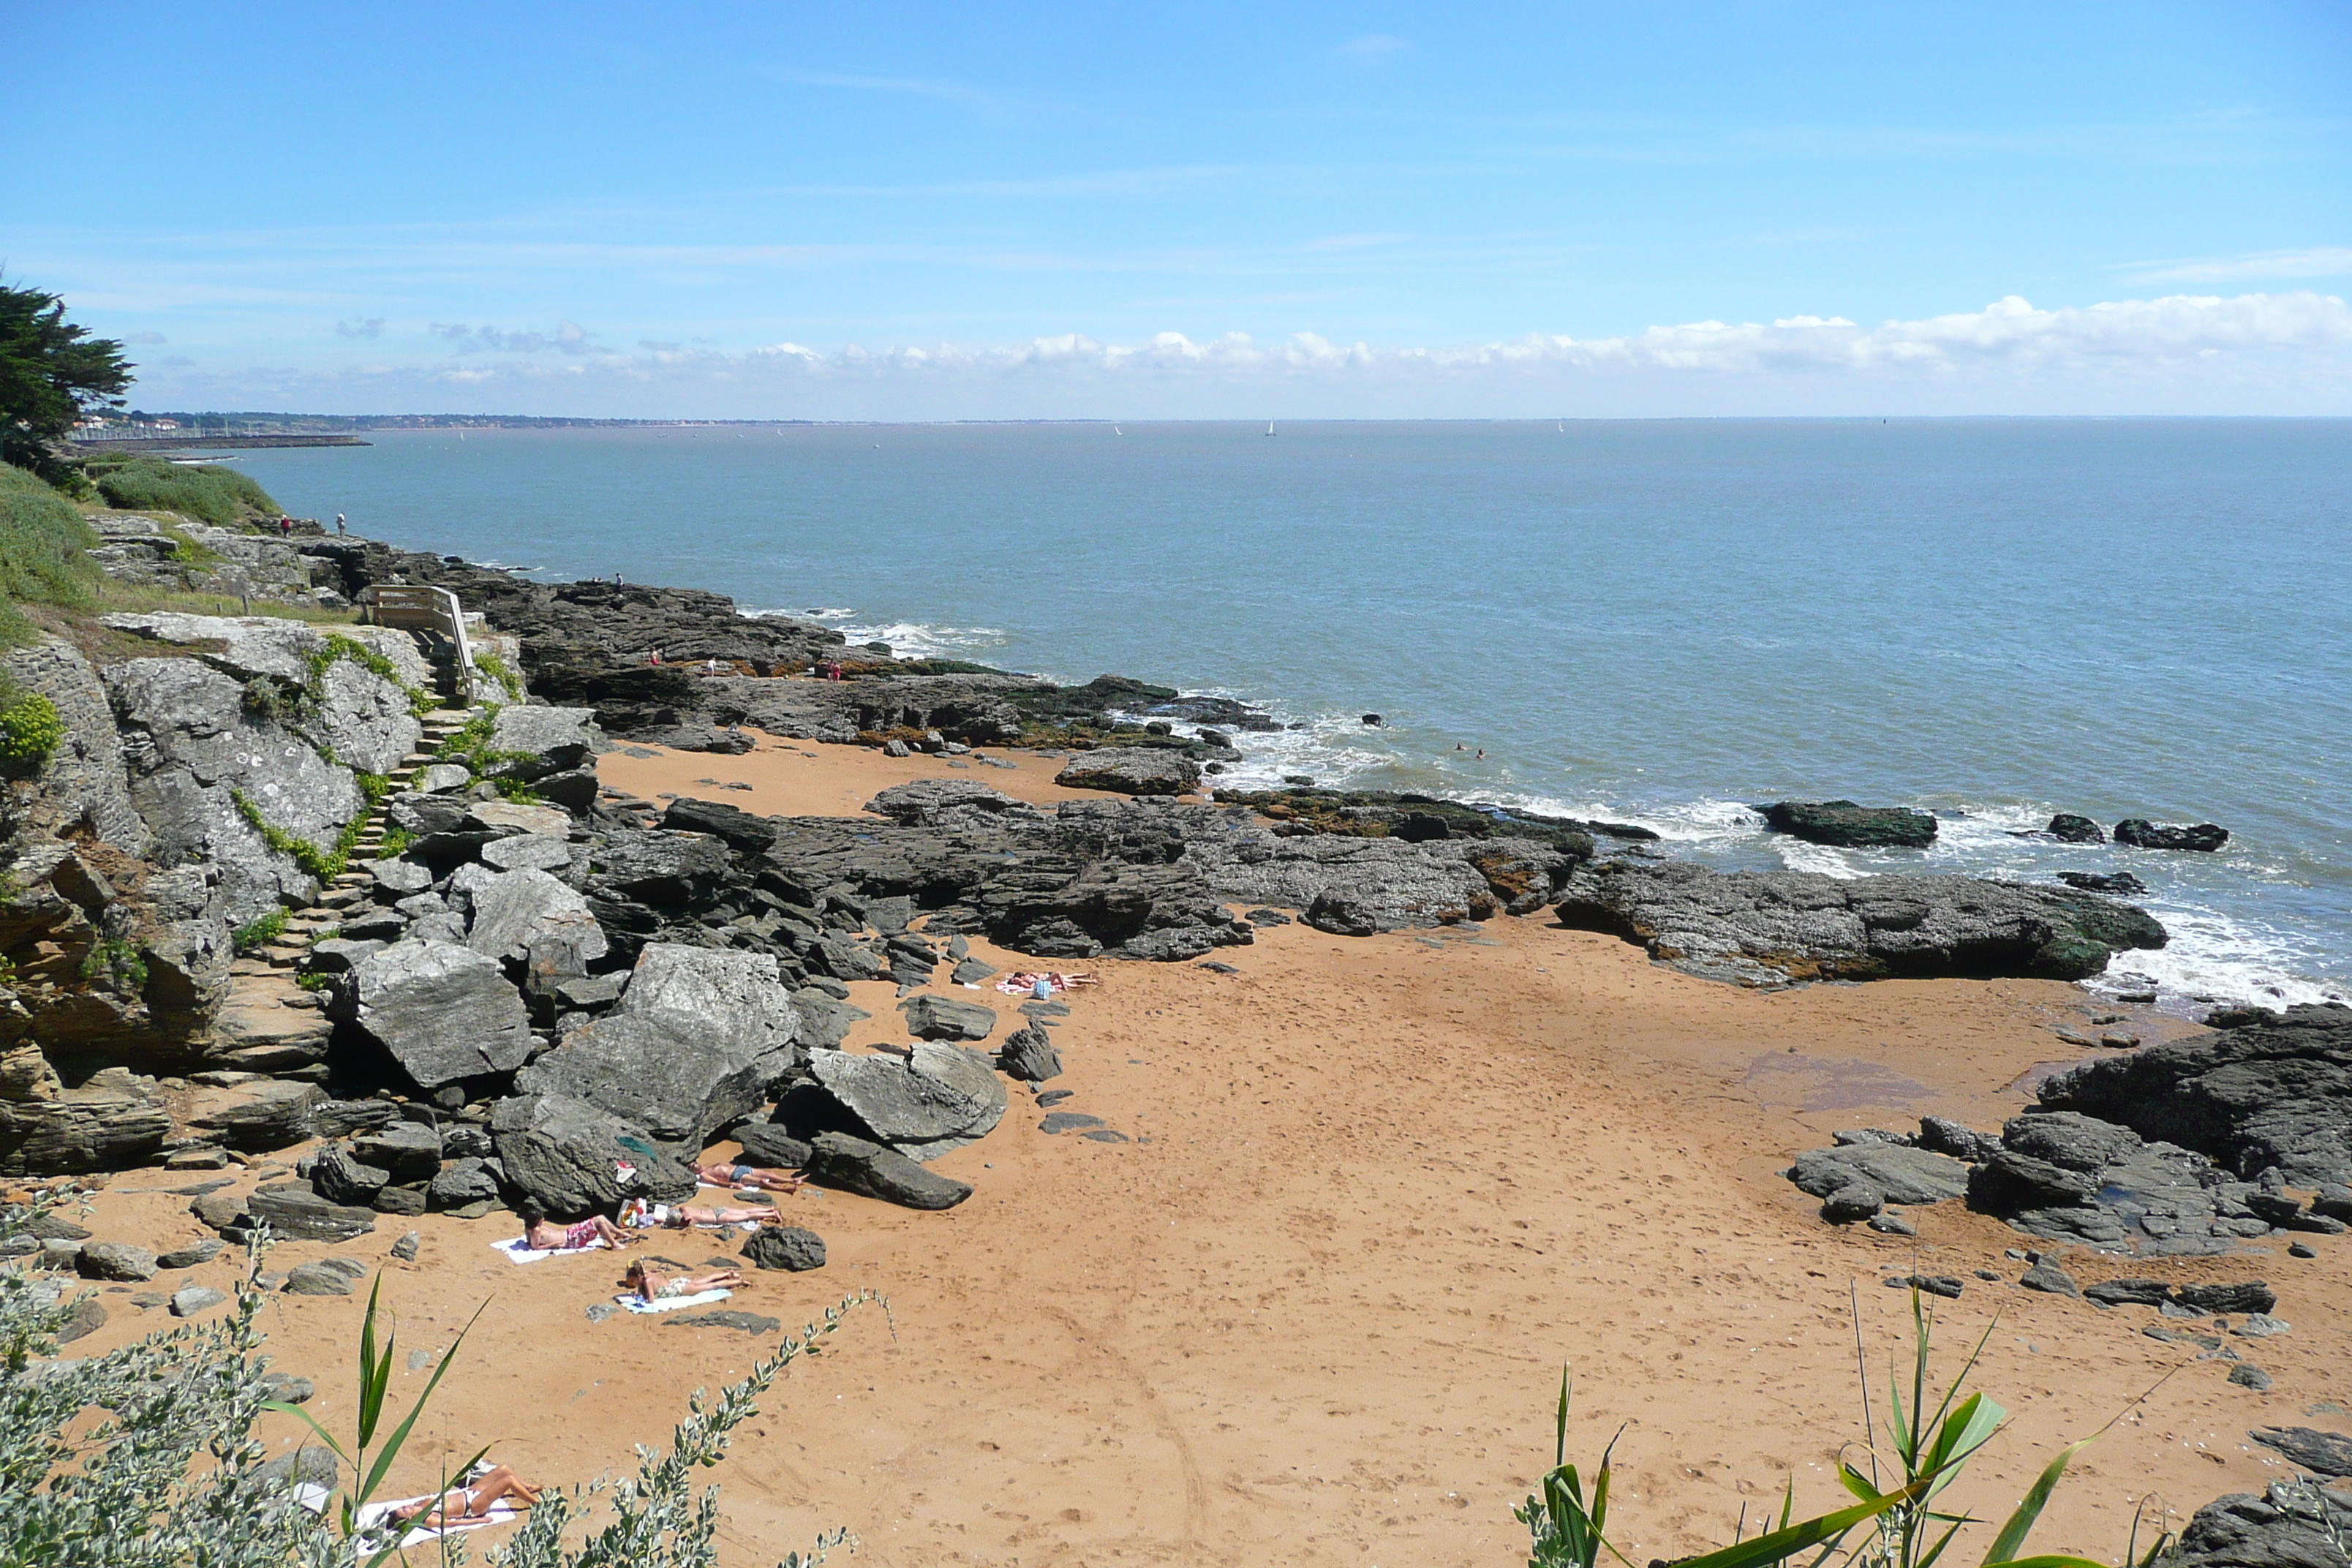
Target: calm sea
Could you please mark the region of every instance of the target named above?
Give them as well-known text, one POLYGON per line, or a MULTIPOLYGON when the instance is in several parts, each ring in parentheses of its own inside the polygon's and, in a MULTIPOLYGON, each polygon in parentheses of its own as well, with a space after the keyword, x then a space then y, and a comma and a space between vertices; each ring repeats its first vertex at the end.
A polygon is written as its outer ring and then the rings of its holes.
POLYGON ((379 434, 370 448, 245 452, 238 462, 299 515, 350 514, 354 532, 562 578, 605 574, 719 590, 749 608, 820 616, 865 639, 1079 679, 1109 670, 1251 699, 1302 728, 1247 742, 1244 781, 1290 774, 1642 821, 1711 863, 1859 873, 1901 866, 2042 879, 2061 868, 2133 871, 2176 942, 2129 962, 2179 1003, 2197 995, 2306 1000, 2352 992, 2352 425, 2342 421, 1804 421, 1490 423, 1190 424, 728 427, 379 434), (1832 851, 1761 834, 1746 803, 1836 796, 1943 813, 1940 843, 1925 853, 1832 851), (2214 857, 2049 845, 2011 837, 2059 811, 2223 824, 2233 838, 2214 857))

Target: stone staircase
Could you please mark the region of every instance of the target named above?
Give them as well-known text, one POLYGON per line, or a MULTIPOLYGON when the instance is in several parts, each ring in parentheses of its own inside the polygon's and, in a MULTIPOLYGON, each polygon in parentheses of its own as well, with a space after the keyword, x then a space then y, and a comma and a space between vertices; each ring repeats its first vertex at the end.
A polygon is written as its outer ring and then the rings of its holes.
MULTIPOLYGON (((249 974, 298 970, 314 943, 340 925, 344 911, 364 900, 371 876, 354 868, 344 870, 310 906, 292 911, 278 942, 257 953, 239 959, 232 973, 249 974)), ((392 795, 412 787, 422 771, 436 761, 437 749, 469 721, 467 712, 443 708, 425 714, 417 748, 391 773, 392 787, 375 806, 349 854, 353 862, 374 857, 385 833, 385 807, 392 795)))

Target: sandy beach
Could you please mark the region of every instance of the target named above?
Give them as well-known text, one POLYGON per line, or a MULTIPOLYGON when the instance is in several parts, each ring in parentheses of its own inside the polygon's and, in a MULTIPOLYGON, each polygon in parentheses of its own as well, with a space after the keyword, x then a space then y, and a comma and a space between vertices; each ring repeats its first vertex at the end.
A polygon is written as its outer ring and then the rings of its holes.
MULTIPOLYGON (((1103 961, 1054 1036, 1068 1070, 1047 1086, 1118 1139, 1045 1133, 1027 1089, 995 1133, 939 1163, 979 1190, 961 1208, 921 1214, 814 1188, 782 1205, 828 1244, 823 1271, 761 1274, 729 1304, 799 1324, 861 1288, 887 1297, 780 1382, 719 1470, 730 1564, 761 1564, 844 1525, 873 1564, 1486 1564, 1523 1561, 1526 1534, 1508 1511, 1551 1458, 1551 1405, 1563 1365, 1576 1381, 1571 1454, 1588 1465, 1618 1429, 1617 1544, 1637 1563, 1719 1545, 1794 1475, 1801 1510, 1835 1505, 1834 1458, 1862 1436, 1851 1299, 1875 1378, 1908 1333, 1909 1293, 1880 1287, 1887 1271, 1962 1275, 1964 1296, 1936 1304, 1947 1372, 1999 1315, 1975 1381, 2013 1420, 1950 1499, 1998 1520, 2048 1458, 2172 1375, 2080 1459, 2033 1543, 2114 1561, 2140 1498, 2158 1498, 2175 1526, 2219 1492, 2256 1489, 2288 1468, 2245 1439, 2253 1425, 2347 1426, 2347 1252, 2293 1260, 2276 1240, 2218 1260, 2068 1259, 2077 1279, 2271 1279, 2292 1334, 2233 1344, 2276 1380, 2264 1394, 2228 1384, 2230 1365, 2141 1334, 2155 1314, 2021 1291, 2022 1236, 1953 1204, 1915 1214, 1918 1241, 1826 1226, 1780 1171, 1840 1127, 1907 1125, 1930 1111, 1990 1130, 2022 1106, 2035 1068, 2081 1056, 2052 1033, 2089 1015, 2085 994, 2054 982, 1887 982, 1755 994, 1652 966, 1636 948, 1535 918, 1352 941, 1287 924, 1215 955, 1239 971, 1103 961)), ((407 1492, 478 1447, 541 1482, 579 1483, 633 1466, 632 1445, 664 1443, 688 1394, 739 1375, 763 1342, 649 1316, 589 1322, 583 1309, 614 1296, 620 1260, 600 1254, 516 1266, 490 1249, 520 1227, 502 1213, 480 1221, 391 1218, 339 1250, 380 1264, 404 1348, 436 1352, 488 1303, 398 1471, 407 1492), (412 1264, 383 1256, 412 1225, 423 1240, 412 1264)), ((765 738, 742 758, 634 748, 601 759, 604 783, 649 799, 693 794, 760 814, 851 814, 879 788, 914 777, 971 777, 1038 803, 1067 797, 1041 757, 1002 770, 765 738)), ((318 1380, 312 1413, 347 1429, 361 1300, 273 1298, 262 1318, 277 1365, 318 1380)), ((206 1235, 173 1189, 204 1178, 151 1171, 119 1173, 93 1203, 100 1234, 158 1246, 206 1235)), ((99 1351, 169 1323, 129 1293, 230 1279, 235 1255, 105 1297, 111 1321, 73 1350, 99 1351)), ((848 1047, 899 1037, 890 985, 852 987, 866 1012, 848 1047)), ((729 1240, 667 1236, 638 1247, 689 1265, 733 1252, 729 1240)), ((291 1165, 294 1149, 236 1174, 240 1191, 291 1165)), ((430 1373, 404 1364, 394 1382, 403 1406, 430 1373)), ((271 1254, 278 1268, 331 1249, 289 1243, 271 1254)), ((974 953, 1005 969, 1031 963, 975 940, 974 953)), ((271 1418, 273 1447, 295 1443, 298 1423, 271 1418)))

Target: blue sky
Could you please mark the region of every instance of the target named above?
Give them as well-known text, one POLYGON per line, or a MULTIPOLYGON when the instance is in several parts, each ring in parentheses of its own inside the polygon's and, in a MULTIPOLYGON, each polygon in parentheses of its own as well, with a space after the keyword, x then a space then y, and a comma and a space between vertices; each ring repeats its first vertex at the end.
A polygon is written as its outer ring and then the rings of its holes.
POLYGON ((40 6, 9 5, 11 52, 56 68, 16 71, 0 103, 0 263, 12 279, 64 291, 88 323, 134 342, 144 406, 765 417, 1509 416, 1829 412, 2352 412, 2352 9, 2339 5, 1273 6, 40 6))

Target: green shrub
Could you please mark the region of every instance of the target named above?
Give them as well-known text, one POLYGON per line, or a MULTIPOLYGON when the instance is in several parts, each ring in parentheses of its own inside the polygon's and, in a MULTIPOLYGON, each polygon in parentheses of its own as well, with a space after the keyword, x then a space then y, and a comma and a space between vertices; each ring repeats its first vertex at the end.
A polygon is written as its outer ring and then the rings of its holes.
POLYGON ((478 670, 491 677, 504 691, 509 703, 521 701, 523 694, 520 680, 499 656, 493 652, 478 650, 474 653, 473 662, 478 670))
POLYGON ((23 645, 35 639, 35 630, 16 606, 21 604, 44 604, 87 609, 92 603, 99 572, 85 552, 99 542, 72 503, 37 477, 21 468, 0 465, 0 647, 23 645))
POLYGON ((274 944, 283 933, 289 921, 288 910, 282 908, 275 908, 237 930, 233 935, 233 943, 237 952, 246 952, 274 944))
POLYGON ((134 944, 121 939, 107 939, 94 943, 85 957, 79 970, 84 979, 111 978, 119 989, 135 991, 144 987, 148 978, 147 965, 134 944))
POLYGON ((153 454, 100 453, 83 459, 83 467, 109 505, 125 510, 172 510, 221 527, 234 527, 249 518, 275 518, 283 514, 278 503, 251 477, 221 466, 179 466, 153 454))
POLYGON ((66 726, 50 699, 38 693, 19 692, 0 710, 0 757, 12 761, 37 761, 49 755, 63 740, 66 726))

